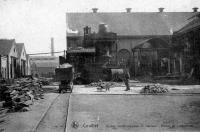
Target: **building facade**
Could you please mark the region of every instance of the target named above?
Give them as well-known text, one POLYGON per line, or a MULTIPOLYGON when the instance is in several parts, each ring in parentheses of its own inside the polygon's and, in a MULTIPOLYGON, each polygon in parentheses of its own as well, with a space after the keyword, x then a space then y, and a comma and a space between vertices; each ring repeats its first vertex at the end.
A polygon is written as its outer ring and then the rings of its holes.
POLYGON ((19 74, 18 72, 18 77, 22 77, 26 75, 26 71, 27 69, 26 65, 27 63, 26 52, 25 47, 23 43, 17 43, 16 45, 18 52, 18 70, 19 74))
MULTIPOLYGON (((153 54, 153 51, 156 51, 156 53, 160 53, 164 50, 168 49, 171 44, 171 39, 174 32, 180 30, 185 24, 188 18, 197 13, 196 9, 192 12, 164 12, 164 8, 159 8, 159 12, 131 12, 130 9, 125 12, 111 12, 113 13, 99 12, 97 11, 98 9, 93 10, 93 12, 83 13, 66 13, 67 33, 66 40, 67 38, 67 48, 70 49, 70 48, 83 47, 84 32, 83 28, 87 26, 91 28, 91 33, 95 32, 96 34, 100 28, 98 26, 103 23, 108 25, 108 31, 111 31, 117 34, 117 58, 119 62, 122 61, 128 64, 128 67, 134 72, 132 72, 135 76, 137 73, 137 71, 142 71, 143 67, 147 67, 151 69, 157 67, 164 70, 163 73, 168 73, 172 72, 171 68, 173 67, 171 63, 170 56, 163 55, 159 54, 160 56, 155 59, 155 56, 151 56, 151 60, 154 60, 154 62, 143 63, 139 57, 138 59, 138 49, 142 50, 143 53, 148 49, 142 46, 146 46, 152 51, 146 54, 153 54), (158 45, 155 47, 152 45, 158 45), (149 47, 146 45, 151 45, 149 47), (168 60, 166 61, 162 60, 168 60)), ((161 73, 158 70, 157 73, 161 73)), ((140 57, 142 55, 140 52, 140 57)))

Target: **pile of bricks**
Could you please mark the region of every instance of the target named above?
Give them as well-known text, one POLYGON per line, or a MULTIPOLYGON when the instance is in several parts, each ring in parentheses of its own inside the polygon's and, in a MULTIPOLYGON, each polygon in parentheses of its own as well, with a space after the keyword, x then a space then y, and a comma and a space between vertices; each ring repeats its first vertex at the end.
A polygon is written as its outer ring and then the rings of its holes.
POLYGON ((140 93, 151 94, 161 93, 165 93, 169 92, 167 88, 162 86, 158 84, 154 84, 156 85, 146 85, 140 92, 140 93))

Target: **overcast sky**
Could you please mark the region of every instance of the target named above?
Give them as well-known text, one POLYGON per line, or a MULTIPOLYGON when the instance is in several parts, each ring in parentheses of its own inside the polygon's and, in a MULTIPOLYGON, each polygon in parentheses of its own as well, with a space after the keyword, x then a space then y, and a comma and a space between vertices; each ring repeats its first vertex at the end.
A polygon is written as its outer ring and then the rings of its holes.
POLYGON ((99 8, 99 12, 124 12, 126 7, 131 7, 133 12, 157 12, 159 7, 164 7, 166 12, 191 12, 193 7, 200 7, 200 0, 0 0, 0 38, 4 38, 11 39, 15 38, 16 42, 25 43, 26 49, 28 53, 50 52, 50 38, 54 36, 55 46, 55 51, 63 51, 66 47, 66 19, 65 12, 91 12, 91 8, 95 7, 99 8))

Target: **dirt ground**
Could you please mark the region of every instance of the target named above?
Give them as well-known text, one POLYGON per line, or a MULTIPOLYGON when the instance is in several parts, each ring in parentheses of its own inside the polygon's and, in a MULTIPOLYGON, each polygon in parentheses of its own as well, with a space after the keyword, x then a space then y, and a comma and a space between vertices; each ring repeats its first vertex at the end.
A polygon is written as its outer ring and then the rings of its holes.
POLYGON ((69 94, 65 93, 66 94, 61 94, 57 93, 58 91, 58 87, 56 86, 46 86, 42 88, 45 90, 44 99, 39 100, 35 100, 34 104, 30 106, 31 111, 23 112, 18 112, 8 113, 5 122, 2 124, 0 124, 0 132, 63 132, 65 131, 68 107, 69 98, 69 94))
POLYGON ((44 97, 45 99, 38 100, 34 102, 34 104, 30 106, 30 108, 31 110, 27 112, 19 112, 9 113, 7 114, 7 118, 4 123, 0 125, 0 127, 2 130, 2 132, 29 132, 34 131, 38 123, 42 118, 45 114, 49 107, 53 101, 54 100, 58 97, 58 94, 54 93, 47 93, 49 94, 45 94, 44 97))
POLYGON ((67 132, 86 132, 90 131, 92 132, 101 131, 110 132, 115 131, 119 132, 126 131, 153 131, 200 131, 200 85, 161 85, 169 89, 169 93, 157 95, 141 95, 140 91, 145 85, 149 85, 151 83, 140 83, 130 82, 131 91, 125 91, 125 86, 122 82, 114 86, 116 87, 111 87, 109 91, 101 90, 103 91, 98 91, 96 87, 87 87, 83 85, 79 85, 75 86, 70 98, 69 109, 69 113, 67 121, 67 132))
POLYGON ((72 94, 70 99, 70 103, 68 119, 67 124, 67 132, 86 132, 90 131, 92 132, 103 131, 107 132, 114 131, 120 132, 125 131, 153 131, 151 132, 158 131, 200 131, 200 95, 184 96, 177 96, 149 95, 92 95, 76 94, 72 94))
POLYGON ((142 95, 139 93, 142 87, 150 83, 130 82, 131 90, 129 91, 124 91, 126 86, 122 83, 118 83, 115 87, 111 87, 109 91, 98 91, 96 87, 87 87, 83 85, 75 85, 72 94, 58 94, 57 91, 58 86, 47 86, 43 87, 45 94, 43 99, 35 101, 34 105, 30 106, 31 110, 27 112, 22 112, 8 113, 6 122, 0 125, 0 132, 51 132, 61 132, 65 131, 70 132, 86 132, 90 131, 93 132, 100 131, 109 132, 115 131, 119 132, 126 131, 178 131, 200 131, 200 85, 162 85, 169 88, 170 93, 159 95, 142 95))

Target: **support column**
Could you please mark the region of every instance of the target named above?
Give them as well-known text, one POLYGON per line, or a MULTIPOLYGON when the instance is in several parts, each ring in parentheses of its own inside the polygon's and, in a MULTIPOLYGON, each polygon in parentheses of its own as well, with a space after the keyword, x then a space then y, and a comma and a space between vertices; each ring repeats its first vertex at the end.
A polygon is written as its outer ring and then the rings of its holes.
POLYGON ((182 56, 181 54, 179 59, 180 65, 180 73, 184 72, 183 71, 183 64, 182 60, 182 56))
POLYGON ((176 59, 174 57, 173 63, 174 73, 176 73, 176 59))
POLYGON ((7 78, 8 80, 10 78, 9 73, 10 71, 9 66, 10 68, 9 61, 9 55, 7 55, 7 78))
POLYGON ((168 60, 168 73, 170 73, 170 68, 171 70, 170 63, 170 57, 168 60))

